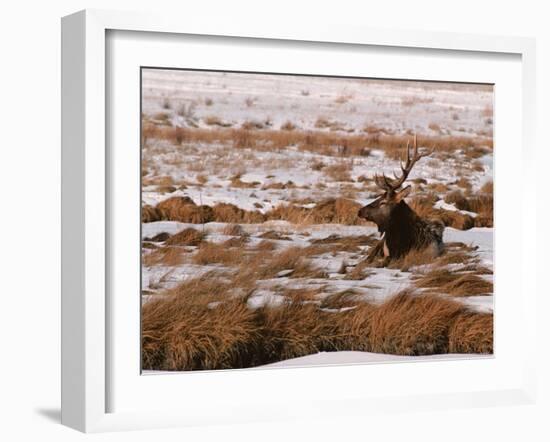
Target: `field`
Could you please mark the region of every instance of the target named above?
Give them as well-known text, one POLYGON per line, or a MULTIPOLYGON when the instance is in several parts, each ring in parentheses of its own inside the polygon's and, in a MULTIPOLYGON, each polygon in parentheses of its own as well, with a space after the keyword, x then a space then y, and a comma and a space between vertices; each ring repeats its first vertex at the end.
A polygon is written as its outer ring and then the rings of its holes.
POLYGON ((493 354, 493 91, 491 86, 438 83, 145 69, 142 75, 142 365, 145 370, 185 370, 377 362, 441 357, 448 358, 493 354), (401 157, 415 134, 420 147, 434 151, 415 165, 407 180, 413 188, 406 202, 421 218, 439 220, 445 225, 443 251, 436 259, 420 250, 382 264, 365 259, 379 242, 378 227, 358 217, 358 210, 381 194, 373 179, 375 174, 398 172, 401 157))

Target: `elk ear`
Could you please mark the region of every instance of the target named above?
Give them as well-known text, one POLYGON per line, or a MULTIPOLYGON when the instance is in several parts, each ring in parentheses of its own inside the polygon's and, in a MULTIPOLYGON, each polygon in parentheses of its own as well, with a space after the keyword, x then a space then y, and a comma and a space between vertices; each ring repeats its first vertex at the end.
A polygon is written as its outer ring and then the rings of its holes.
POLYGON ((395 200, 398 204, 400 202, 409 195, 412 189, 410 185, 407 186, 400 191, 395 194, 395 200))

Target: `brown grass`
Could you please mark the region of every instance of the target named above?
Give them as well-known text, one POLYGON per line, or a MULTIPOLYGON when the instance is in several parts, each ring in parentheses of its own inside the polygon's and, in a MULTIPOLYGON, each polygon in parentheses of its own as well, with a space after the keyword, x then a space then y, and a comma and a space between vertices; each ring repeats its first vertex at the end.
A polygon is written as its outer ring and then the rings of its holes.
POLYGON ((267 219, 286 220, 298 224, 317 224, 334 223, 352 225, 364 224, 365 222, 357 216, 358 211, 362 206, 355 201, 343 198, 337 198, 335 199, 328 199, 320 202, 314 207, 310 209, 290 205, 277 207, 266 213, 267 219))
POLYGON ((277 249, 277 244, 272 241, 267 240, 263 240, 257 244, 255 248, 257 251, 264 252, 268 252, 273 251, 277 249))
POLYGON ((291 271, 287 276, 294 278, 321 278, 325 277, 324 272, 312 266, 308 258, 322 252, 318 247, 312 246, 308 247, 291 247, 283 250, 275 254, 269 253, 265 255, 256 255, 253 261, 249 263, 241 269, 241 273, 242 277, 252 280, 258 280, 276 278, 281 271, 291 271))
POLYGON ((354 300, 354 292, 346 292, 330 295, 319 305, 310 302, 318 296, 318 291, 284 291, 286 301, 281 305, 250 309, 246 302, 253 292, 249 289, 241 296, 230 295, 235 291, 234 283, 221 283, 210 276, 186 282, 142 306, 142 360, 144 369, 188 370, 250 367, 325 351, 359 350, 405 355, 422 355, 452 352, 493 353, 492 315, 470 312, 460 304, 437 296, 419 295, 409 292, 400 293, 378 306, 354 300), (343 307, 354 307, 344 311, 325 311, 343 307))
POLYGON ((186 251, 180 247, 167 246, 165 247, 159 247, 153 250, 151 253, 144 255, 142 259, 145 266, 163 265, 168 266, 177 266, 183 264, 185 260, 186 251))
POLYGON ((231 176, 230 184, 232 187, 239 188, 253 188, 258 186, 262 183, 256 182, 258 181, 252 182, 245 182, 241 180, 241 175, 239 174, 232 177, 231 176))
POLYGON ((290 180, 285 183, 278 183, 280 182, 275 183, 271 183, 267 184, 262 187, 262 190, 268 190, 273 189, 278 190, 291 189, 296 188, 296 185, 290 180))
POLYGON ((458 303, 434 296, 416 295, 406 292, 402 292, 377 308, 372 317, 372 331, 370 335, 372 350, 376 352, 409 355, 420 355, 445 353, 449 352, 448 336, 450 327, 464 308, 458 303))
POLYGON ((223 121, 218 117, 216 116, 208 116, 204 118, 204 122, 209 126, 227 127, 231 126, 231 124, 223 121))
POLYGON ((366 259, 365 259, 360 262, 354 267, 353 267, 351 271, 348 270, 344 279, 351 280, 363 280, 367 278, 373 274, 372 270, 373 264, 366 259))
POLYGON ((489 354, 493 353, 493 314, 483 314, 468 312, 462 312, 453 323, 449 331, 449 352, 454 353, 476 353, 489 354))
POLYGON ((454 204, 457 209, 469 211, 470 207, 467 199, 463 192, 459 190, 454 191, 449 193, 445 196, 444 201, 449 204, 454 204))
POLYGON ((480 276, 473 273, 467 273, 459 271, 454 272, 444 268, 437 268, 415 278, 415 287, 429 289, 428 291, 432 293, 438 293, 457 297, 492 294, 493 292, 493 284, 480 276))
POLYGON ((476 227, 493 227, 493 206, 492 183, 488 183, 490 186, 489 190, 485 185, 480 194, 466 197, 462 191, 458 190, 451 192, 445 196, 445 201, 454 204, 459 209, 477 213, 478 216, 468 221, 468 225, 471 224, 476 227))
POLYGON ((143 223, 159 221, 162 217, 162 216, 159 210, 155 207, 153 207, 149 205, 143 205, 141 211, 141 220, 143 223))
POLYGON ((297 127, 295 124, 290 121, 286 121, 285 123, 281 125, 281 130, 292 131, 296 129, 297 127))
POLYGON ((243 228, 238 224, 229 224, 223 228, 222 232, 224 235, 233 236, 240 236, 245 235, 245 232, 243 228))
POLYGON ((334 181, 346 182, 353 181, 351 177, 350 172, 352 169, 352 164, 348 162, 341 162, 339 163, 330 165, 325 167, 323 171, 326 175, 334 181))
POLYGON ((466 190, 467 192, 471 191, 472 187, 471 183, 470 182, 467 178, 463 177, 461 177, 453 184, 455 184, 459 187, 466 190))
POLYGON ((446 226, 447 226, 462 230, 466 230, 474 227, 474 218, 469 215, 454 211, 450 211, 442 209, 435 209, 433 206, 433 201, 424 197, 414 197, 409 204, 412 209, 422 218, 426 219, 439 220, 446 226))
POLYGON ((493 195, 493 189, 494 187, 492 179, 491 181, 487 181, 486 183, 482 184, 484 185, 480 188, 480 192, 484 194, 488 194, 493 195))
MULTIPOLYGON (((362 206, 353 200, 342 198, 329 199, 321 201, 314 208, 308 208, 292 205, 281 205, 263 214, 258 211, 248 211, 228 203, 219 203, 211 207, 206 205, 198 206, 188 197, 172 197, 160 202, 155 208, 145 204, 142 208, 142 222, 149 222, 161 220, 168 220, 199 224, 215 221, 229 223, 262 223, 268 220, 284 220, 297 224, 316 224, 335 223, 349 225, 362 225, 366 222, 358 217, 357 212, 362 206)), ((438 220, 448 226, 463 230, 476 226, 481 227, 493 227, 493 199, 491 195, 479 195, 461 200, 470 210, 479 214, 477 218, 457 212, 433 208, 433 198, 424 196, 413 198, 410 203, 411 208, 422 218, 438 220)))
POLYGON ((338 309, 355 307, 360 302, 358 299, 358 295, 355 291, 351 290, 344 290, 344 291, 333 293, 329 295, 324 297, 319 304, 320 308, 338 309))
POLYGON ((332 247, 326 250, 329 251, 334 251, 357 252, 361 250, 361 246, 373 246, 377 241, 374 235, 341 236, 337 235, 329 235, 328 237, 320 239, 315 239, 311 241, 311 244, 316 245, 328 245, 332 247))
POLYGON ((178 189, 174 186, 167 185, 169 186, 157 186, 155 189, 156 192, 163 194, 168 193, 172 193, 176 191, 178 189))
POLYGON ((169 234, 166 232, 161 232, 155 235, 151 238, 148 237, 143 240, 147 241, 158 242, 163 242, 170 238, 170 234, 169 234))
POLYGON ((237 248, 230 248, 223 244, 219 244, 207 242, 202 242, 197 250, 196 254, 194 254, 192 259, 195 264, 204 265, 212 264, 216 263, 231 266, 239 265, 244 260, 244 250, 237 248))
POLYGON ((218 222, 233 223, 261 223, 265 221, 265 217, 260 211, 247 211, 229 203, 219 203, 213 206, 213 220, 218 222))
POLYGON ((399 269, 404 272, 408 272, 412 267, 433 263, 437 256, 435 251, 430 247, 419 250, 415 249, 410 250, 407 254, 402 257, 398 259, 391 260, 388 265, 387 268, 399 269))
POLYGON ((477 275, 473 274, 464 274, 437 289, 450 296, 458 297, 467 296, 482 295, 493 294, 493 283, 484 279, 477 275))
POLYGON ((226 289, 225 285, 208 286, 209 291, 201 292, 205 283, 201 281, 181 286, 178 292, 147 303, 142 310, 142 361, 144 369, 185 370, 217 369, 249 366, 256 353, 255 344, 261 340, 261 331, 257 323, 257 314, 240 299, 227 301, 214 307, 210 307, 208 302, 216 295, 221 295, 226 289))
MULTIPOLYGON (((177 221, 185 223, 201 224, 210 222, 214 220, 214 214, 212 208, 206 205, 200 206, 187 204, 189 205, 177 206, 177 205, 170 207, 167 204, 160 208, 161 218, 166 220, 177 221)), ((157 207, 159 207, 160 203, 157 207)))
POLYGON ((453 281, 457 276, 449 270, 445 268, 438 268, 416 277, 415 285, 420 288, 428 288, 428 289, 441 287, 443 285, 453 281))
POLYGON ((337 323, 328 320, 330 313, 323 312, 315 305, 289 301, 276 308, 266 307, 258 311, 259 319, 262 325, 262 336, 264 340, 262 359, 268 361, 283 360, 302 356, 318 352, 335 350, 335 346, 339 332, 337 323))
MULTIPOLYGON (((188 143, 225 143, 238 148, 255 148, 261 150, 269 150, 278 149, 293 145, 303 150, 334 156, 364 156, 372 148, 384 150, 389 157, 397 159, 402 158, 404 149, 411 136, 390 134, 379 131, 372 133, 351 134, 343 132, 337 132, 290 130, 275 130, 269 129, 259 130, 237 129, 214 126, 208 129, 195 128, 188 130, 185 136, 188 143)), ((476 138, 453 136, 419 136, 418 141, 419 145, 429 148, 436 148, 438 152, 447 152, 452 153, 459 149, 466 153, 475 148, 483 148, 487 151, 491 151, 493 147, 492 138, 480 137, 476 138)), ((146 141, 153 138, 166 140, 176 144, 176 133, 175 128, 156 125, 149 122, 143 122, 142 138, 146 141)), ((336 130, 345 129, 336 122, 321 119, 320 125, 336 130)))
POLYGON ((259 235, 258 237, 264 239, 277 240, 281 240, 290 241, 291 237, 286 234, 276 231, 272 230, 268 230, 259 235))
POLYGON ((166 240, 166 245, 192 246, 196 246, 200 244, 204 239, 207 235, 205 233, 192 228, 187 228, 175 234, 166 240))

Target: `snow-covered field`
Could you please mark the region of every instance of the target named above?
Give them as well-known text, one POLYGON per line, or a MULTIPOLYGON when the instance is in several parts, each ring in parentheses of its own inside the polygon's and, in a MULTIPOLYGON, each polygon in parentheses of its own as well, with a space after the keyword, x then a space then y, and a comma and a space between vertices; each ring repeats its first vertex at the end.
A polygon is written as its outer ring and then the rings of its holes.
MULTIPOLYGON (((358 298, 370 302, 379 303, 411 285, 412 272, 386 268, 374 268, 363 278, 356 280, 347 278, 341 271, 342 266, 346 266, 348 271, 360 262, 369 246, 359 246, 359 252, 333 251, 313 257, 310 261, 327 276, 323 278, 293 278, 291 274, 282 274, 273 279, 258 281, 258 291, 249 300, 250 307, 257 307, 267 303, 276 304, 282 301, 277 293, 284 289, 322 289, 325 295, 351 290, 358 294, 358 298)), ((272 221, 261 224, 242 224, 243 230, 249 235, 247 247, 252 249, 264 240, 260 237, 267 232, 279 232, 285 239, 271 239, 279 251, 293 247, 308 247, 323 239, 336 235, 343 237, 350 237, 364 235, 377 235, 376 226, 347 226, 336 224, 313 225, 297 227, 285 221, 272 221)), ((155 265, 142 267, 142 288, 148 293, 143 297, 146 300, 167 288, 172 288, 184 281, 195 278, 213 270, 224 270, 224 266, 219 264, 201 265, 191 263, 175 266, 155 265)), ((464 231, 446 227, 444 234, 444 242, 460 242, 478 248, 472 255, 479 259, 481 265, 493 270, 493 228, 474 228, 464 231)), ((197 228, 197 225, 170 221, 144 223, 142 227, 142 239, 151 238, 162 232, 174 234, 188 228, 197 228)), ((481 296, 472 296, 457 298, 458 302, 463 302, 475 310, 489 312, 493 310, 493 294, 489 293, 481 296)), ((212 222, 202 225, 208 241, 220 244, 230 239, 230 235, 222 234, 228 224, 212 222)), ((492 281, 492 275, 484 276, 492 281)), ((187 247, 191 251, 197 247, 187 247)))
POLYGON ((319 118, 338 122, 344 131, 356 132, 367 126, 378 127, 391 132, 404 132, 412 130, 418 133, 481 136, 492 137, 492 128, 488 121, 492 117, 493 99, 493 86, 403 81, 386 81, 378 80, 282 75, 157 70, 145 69, 142 76, 143 111, 147 116, 166 111, 167 104, 176 112, 170 117, 174 124, 195 127, 209 127, 204 119, 215 116, 227 124, 235 126, 247 121, 270 122, 269 126, 277 130, 288 121, 303 129, 317 129, 316 124, 319 118), (183 106, 187 112, 177 113, 183 106))
MULTIPOLYGON (((191 136, 175 141, 168 136, 154 135, 142 142, 142 205, 152 207, 173 197, 188 197, 197 205, 213 207, 223 202, 248 211, 266 215, 285 204, 309 210, 328 198, 342 198, 365 206, 379 193, 372 181, 373 174, 399 171, 399 163, 382 141, 377 147, 375 137, 400 137, 416 133, 427 142, 445 140, 445 146, 417 164, 408 178, 415 185, 411 198, 419 195, 433 199, 433 209, 467 217, 473 221, 487 215, 472 205, 467 210, 447 197, 454 192, 470 198, 492 189, 493 166, 492 131, 493 90, 490 86, 416 82, 145 69, 142 74, 142 123, 166 132, 180 128, 191 136), (279 133, 328 135, 335 137, 334 146, 319 148, 304 147, 298 142, 272 147, 267 141, 279 133), (243 127, 261 138, 253 145, 238 146, 227 138, 243 127), (368 146, 358 154, 346 151, 347 137, 369 137, 368 146)), ((212 272, 228 276, 239 266, 229 258, 198 261, 197 255, 205 243, 251 256, 269 242, 271 256, 289 250, 313 250, 304 258, 316 272, 315 276, 297 277, 292 268, 282 270, 272 277, 257 279, 254 292, 247 300, 250 309, 283 303, 285 291, 314 291, 318 303, 332 294, 351 292, 357 301, 379 304, 404 289, 426 290, 414 284, 417 279, 433 270, 436 264, 423 263, 405 268, 367 268, 358 273, 353 273, 379 235, 375 226, 364 222, 322 224, 273 219, 258 223, 219 222, 192 223, 164 219, 142 224, 143 251, 142 290, 144 303, 185 282, 212 272), (165 239, 186 229, 196 229, 202 237, 197 244, 170 246, 165 239), (171 247, 178 253, 177 260, 166 260, 161 252, 171 247), (347 238, 355 243, 341 247, 347 238), (230 232, 239 223, 238 233, 230 232), (243 239, 237 244, 230 243, 237 238, 243 239)), ((461 243, 467 251, 467 262, 441 264, 441 268, 462 274, 472 272, 488 282, 493 278, 493 227, 474 227, 463 230, 447 226, 444 233, 444 243, 461 243)), ((410 360, 401 356, 355 352, 336 352, 307 356, 269 366, 285 366, 410 360)), ((462 294, 453 298, 473 311, 490 313, 493 309, 493 291, 469 296, 462 294)))

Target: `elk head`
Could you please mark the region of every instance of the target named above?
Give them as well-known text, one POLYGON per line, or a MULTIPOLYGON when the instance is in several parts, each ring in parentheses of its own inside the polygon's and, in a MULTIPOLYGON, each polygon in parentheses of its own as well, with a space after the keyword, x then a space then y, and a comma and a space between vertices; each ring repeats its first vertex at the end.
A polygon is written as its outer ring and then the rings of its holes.
POLYGON ((359 210, 358 216, 376 224, 380 232, 385 232, 392 215, 397 208, 405 204, 404 198, 408 196, 411 190, 411 186, 401 187, 406 180, 410 172, 415 164, 419 159, 432 153, 431 151, 420 153, 418 151, 416 135, 415 135, 412 149, 409 142, 407 142, 406 153, 407 155, 405 164, 401 163, 401 177, 394 173, 394 178, 390 178, 385 175, 374 175, 375 184, 384 192, 373 201, 359 210))

